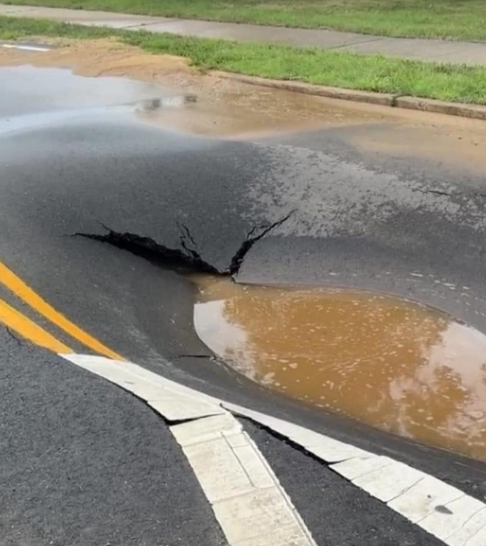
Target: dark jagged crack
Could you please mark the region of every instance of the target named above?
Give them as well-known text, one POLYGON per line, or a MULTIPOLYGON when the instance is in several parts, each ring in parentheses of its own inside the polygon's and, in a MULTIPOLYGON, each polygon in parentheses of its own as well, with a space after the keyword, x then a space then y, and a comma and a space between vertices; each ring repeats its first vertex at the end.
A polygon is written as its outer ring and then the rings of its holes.
POLYGON ((241 414, 236 411, 228 409, 223 401, 222 408, 229 412, 241 422, 249 422, 254 426, 264 431, 284 444, 296 450, 325 467, 342 477, 340 474, 336 473, 334 469, 330 466, 337 463, 335 462, 328 462, 309 451, 305 447, 286 436, 280 433, 268 426, 246 415, 241 414))
POLYGON ((450 196, 453 194, 444 191, 434 190, 429 190, 425 193, 428 193, 443 196, 450 196))
POLYGON ((180 233, 179 239, 181 248, 170 248, 160 244, 151 238, 128 232, 117 232, 101 223, 107 234, 76 233, 72 236, 86 238, 106 243, 129 252, 152 262, 172 269, 181 273, 205 273, 222 276, 233 276, 237 275, 246 256, 256 242, 260 240, 273 230, 287 221, 295 211, 291 212, 281 219, 269 225, 263 225, 255 226, 250 230, 232 258, 227 269, 221 270, 204 260, 198 251, 196 243, 188 227, 181 223, 177 223, 180 233))
POLYGON ((450 197, 454 194, 445 191, 439 190, 428 189, 426 190, 419 190, 421 193, 426 194, 432 194, 442 196, 448 196, 450 197))
POLYGON ((201 260, 200 254, 194 249, 189 247, 188 240, 196 248, 196 244, 188 228, 183 224, 178 222, 177 224, 180 232, 180 243, 182 248, 186 255, 193 259, 196 264, 201 260))
POLYGON ((24 340, 20 338, 12 331, 10 327, 6 326, 5 325, 5 329, 7 333, 19 346, 23 344, 24 340))
MULTIPOLYGON (((148 260, 171 268, 178 271, 187 273, 196 272, 215 274, 221 275, 225 274, 201 258, 197 251, 188 247, 186 242, 188 237, 185 231, 181 231, 181 241, 182 249, 173 249, 159 244, 151 238, 127 232, 122 233, 112 230, 103 224, 101 225, 109 232, 103 235, 84 233, 75 233, 74 236, 82 237, 110 244, 118 248, 126 250, 138 256, 148 260)), ((191 241, 193 237, 189 237, 191 241)))
POLYGON ((233 276, 237 275, 240 269, 244 259, 255 243, 260 240, 270 232, 284 223, 294 214, 295 210, 293 210, 280 220, 266 226, 256 226, 252 228, 239 248, 233 256, 226 272, 233 276), (254 235, 257 231, 261 231, 258 235, 254 235))
POLYGON ((468 197, 477 198, 483 201, 486 197, 486 192, 478 191, 474 189, 471 191, 460 191, 456 189, 449 191, 438 189, 429 189, 417 188, 417 191, 423 194, 429 194, 441 196, 454 197, 468 197))

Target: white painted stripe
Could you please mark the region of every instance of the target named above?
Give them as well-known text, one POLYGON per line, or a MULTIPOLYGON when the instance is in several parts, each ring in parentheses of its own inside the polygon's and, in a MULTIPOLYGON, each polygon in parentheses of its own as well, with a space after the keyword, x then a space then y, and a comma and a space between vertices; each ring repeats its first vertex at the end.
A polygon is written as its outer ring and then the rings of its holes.
POLYGON ((25 51, 44 52, 50 51, 51 48, 39 46, 35 46, 16 44, 0 44, 3 48, 21 50, 25 51))
POLYGON ((392 463, 393 461, 387 457, 381 456, 373 456, 365 459, 359 458, 355 458, 335 464, 331 467, 344 477, 352 481, 367 475, 372 472, 382 469, 392 463))
POLYGON ((310 546, 315 544, 311 536, 273 472, 254 443, 242 428, 241 424, 230 414, 204 418, 196 421, 169 427, 181 446, 205 494, 212 506, 217 519, 230 545, 249 545, 273 546, 277 544, 286 545, 310 546))
POLYGON ((167 419, 172 421, 197 418, 226 413, 217 401, 209 397, 194 395, 195 391, 190 390, 175 383, 165 380, 160 376, 132 363, 123 361, 116 361, 103 357, 88 356, 72 354, 63 356, 68 360, 114 383, 144 400, 159 413, 167 419))
POLYGON ((60 355, 72 362, 116 384, 143 399, 168 420, 196 419, 190 422, 169 427, 186 455, 229 541, 232 546, 307 546, 314 543, 308 531, 270 468, 256 446, 232 414, 247 417, 285 437, 328 464, 330 468, 449 546, 486 546, 486 504, 437 479, 398 461, 372 453, 286 421, 217 399, 169 380, 130 362, 120 362, 101 357, 81 355, 60 355))
POLYGON ((184 447, 209 441, 219 439, 223 436, 231 436, 239 433, 241 428, 232 415, 226 412, 222 415, 215 416, 205 419, 204 428, 196 421, 190 422, 173 429, 173 434, 180 445, 184 447))
MULTIPOLYGON (((432 534, 443 540, 456 533, 459 533, 464 527, 474 516, 485 510, 484 504, 478 500, 465 495, 444 506, 445 511, 435 511, 427 516, 420 522, 420 526, 432 534)), ((483 512, 484 520, 484 524, 486 524, 486 511, 483 512)), ((456 538, 460 535, 456 534, 456 538)))
POLYGON ((401 494, 387 505, 403 515, 414 523, 419 522, 429 515, 435 512, 437 507, 447 506, 450 502, 465 496, 463 492, 431 476, 427 476, 401 494))
POLYGON ((371 495, 386 503, 388 507, 399 513, 442 541, 449 546, 486 546, 486 505, 480 501, 439 480, 405 464, 386 457, 382 457, 351 446, 347 453, 343 447, 347 445, 304 428, 246 408, 223 402, 223 407, 239 415, 245 416, 283 435, 328 463, 333 463, 337 455, 348 455, 348 458, 330 465, 331 468, 371 495), (462 529, 448 533, 446 529, 455 528, 462 524, 462 529), (471 510, 476 513, 471 516, 471 510), (322 437, 321 444, 318 437, 322 437))
POLYGON ((484 546, 486 543, 486 507, 479 512, 478 512, 465 522, 462 528, 452 534, 444 540, 449 546, 484 546))
POLYGON ((313 539, 273 472, 256 446, 233 415, 221 407, 219 401, 165 379, 160 376, 129 362, 115 361, 102 357, 79 355, 61 355, 70 361, 110 381, 145 400, 160 414, 169 420, 196 419, 169 428, 185 454, 209 502, 230 546, 315 546, 313 539))
POLYGON ((248 417, 257 422, 288 438, 325 462, 330 463, 345 461, 354 458, 359 458, 366 459, 374 455, 349 444, 344 443, 302 427, 243 407, 228 403, 223 402, 223 407, 233 413, 248 417))
POLYGON ((425 478, 425 474, 401 462, 393 461, 391 464, 352 480, 353 483, 373 496, 386 503, 402 495, 413 486, 425 478))
POLYGON ((219 406, 221 402, 220 400, 170 380, 143 367, 128 361, 117 361, 105 357, 89 355, 75 354, 61 354, 60 356, 98 375, 108 378, 107 374, 114 373, 113 368, 123 368, 127 374, 136 376, 140 379, 145 380, 145 384, 149 384, 154 387, 159 387, 192 397, 192 398, 208 402, 219 406))

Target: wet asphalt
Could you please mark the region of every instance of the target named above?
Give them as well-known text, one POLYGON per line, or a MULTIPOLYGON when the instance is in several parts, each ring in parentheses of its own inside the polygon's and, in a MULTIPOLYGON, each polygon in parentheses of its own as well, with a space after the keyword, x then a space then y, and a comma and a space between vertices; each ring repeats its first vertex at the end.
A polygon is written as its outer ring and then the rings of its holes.
MULTIPOLYGON (((280 416, 380 453, 386 453, 437 476, 479 498, 486 494, 486 470, 483 464, 401 440, 330 415, 321 414, 262 389, 214 362, 192 328, 193 284, 172 269, 106 243, 84 238, 78 234, 106 235, 106 229, 146 237, 167 248, 180 249, 181 222, 190 230, 200 257, 218 269, 225 269, 253 226, 269 225, 294 211, 287 221, 251 248, 236 279, 245 282, 281 282, 369 288, 409 297, 440 308, 486 333, 486 292, 482 278, 484 245, 484 183, 479 177, 461 177, 447 168, 408 158, 394 159, 358 152, 347 142, 346 128, 256 142, 226 142, 182 134, 142 124, 133 113, 91 108, 134 101, 133 89, 106 96, 99 90, 90 103, 80 98, 84 110, 76 109, 78 99, 71 81, 70 94, 50 82, 43 95, 38 72, 12 71, 0 77, 10 83, 0 89, 0 258, 48 301, 120 354, 168 377, 213 394, 280 416), (26 114, 19 125, 17 115, 26 114)), ((22 396, 36 414, 35 404, 55 407, 59 399, 73 410, 71 436, 82 438, 86 398, 110 406, 95 413, 107 419, 122 401, 116 388, 107 395, 97 391, 103 387, 69 367, 60 372, 58 359, 1 335, 0 358, 6 371, 22 361, 16 383, 2 382, 8 396, 19 396, 28 385, 20 370, 44 392, 42 397, 22 396), (96 387, 85 387, 85 399, 71 398, 78 381, 91 381, 96 387)), ((16 484, 28 487, 17 463, 26 443, 1 442, 10 462, 3 476, 11 489, 3 504, 18 503, 17 512, 2 522, 16 530, 10 544, 31 533, 36 518, 25 524, 31 500, 42 495, 42 472, 29 473, 40 492, 20 496, 16 484)), ((316 507, 327 498, 308 494, 289 482, 298 504, 307 507, 319 545, 330 542, 329 522, 318 520, 316 507)), ((90 444, 89 460, 105 450, 123 451, 119 437, 129 430, 140 430, 140 423, 109 421, 115 425, 102 424, 111 446, 90 444)), ((33 439, 46 425, 14 410, 3 421, 13 438, 20 426, 24 437, 33 439)), ((377 526, 377 544, 397 544, 395 516, 379 505, 385 523, 377 526)), ((263 446, 268 440, 271 465, 280 466, 287 447, 260 437, 263 446)), ((65 428, 56 426, 45 432, 53 445, 72 445, 65 428)), ((291 462, 278 473, 301 472, 307 483, 318 483, 312 469, 291 462)), ((149 478, 154 446, 136 455, 147 463, 129 471, 149 478)), ((218 544, 205 533, 219 534, 214 520, 208 528, 195 522, 200 544, 218 544)), ((172 465, 170 488, 188 477, 182 461, 172 465)), ((343 525, 342 544, 357 544, 354 530, 343 525)), ((43 533, 56 518, 43 509, 39 525, 43 533)), ((105 460, 90 479, 103 481, 110 462, 105 460)), ((57 493, 64 499, 74 494, 67 486, 67 471, 57 493)), ((129 412, 143 422, 147 410, 141 407, 129 412)), ((208 508, 202 498, 194 503, 202 515, 208 508)), ((153 442, 168 443, 162 428, 153 442)), ((117 544, 129 544, 122 526, 117 544)), ((45 465, 47 447, 35 456, 45 465)), ((423 533, 419 544, 437 543, 423 533)), ((144 88, 140 98, 147 99, 153 90, 144 88)), ((189 492, 198 489, 196 484, 185 482, 189 492)), ((105 502, 96 496, 95 506, 105 502)), ((81 500, 87 505, 95 496, 81 500)), ((35 468, 31 460, 21 463, 35 468)), ((124 463, 116 461, 118 472, 124 463)))

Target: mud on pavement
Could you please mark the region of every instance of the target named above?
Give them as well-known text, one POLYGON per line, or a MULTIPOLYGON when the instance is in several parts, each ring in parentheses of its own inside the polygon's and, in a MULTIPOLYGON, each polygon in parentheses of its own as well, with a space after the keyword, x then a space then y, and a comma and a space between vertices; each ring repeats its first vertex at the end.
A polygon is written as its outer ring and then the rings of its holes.
POLYGON ((174 94, 189 93, 197 96, 197 103, 187 105, 185 109, 169 108, 150 113, 146 118, 150 122, 187 132, 229 138, 260 138, 278 133, 327 128, 353 128, 352 142, 359 151, 404 155, 411 153, 458 166, 463 165, 479 170, 486 166, 486 160, 480 149, 486 144, 486 126, 484 122, 441 115, 410 111, 312 96, 261 87, 220 78, 191 66, 187 59, 168 55, 149 54, 139 48, 122 44, 114 39, 93 40, 41 39, 55 47, 48 52, 30 52, 0 48, 0 66, 27 64, 38 67, 70 68, 76 74, 89 77, 116 76, 153 83, 174 94))

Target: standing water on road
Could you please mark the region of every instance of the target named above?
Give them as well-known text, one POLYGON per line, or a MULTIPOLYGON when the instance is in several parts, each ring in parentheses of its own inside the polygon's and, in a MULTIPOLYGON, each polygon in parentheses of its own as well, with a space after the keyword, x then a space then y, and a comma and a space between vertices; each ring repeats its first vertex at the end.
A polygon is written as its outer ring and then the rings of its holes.
POLYGON ((288 288, 240 285, 225 278, 198 278, 200 290, 194 313, 195 328, 202 341, 233 368, 255 382, 317 407, 345 415, 386 431, 458 452, 479 459, 486 460, 486 336, 438 311, 414 302, 376 293, 354 290, 288 288))

